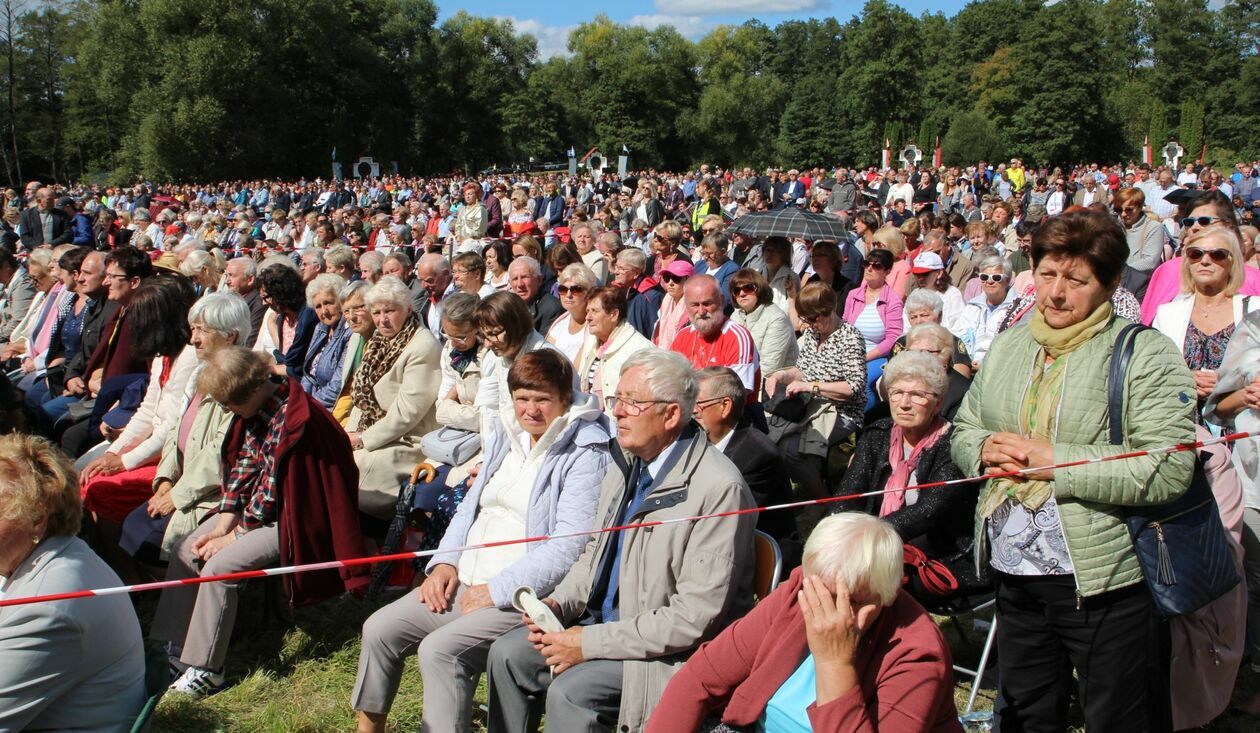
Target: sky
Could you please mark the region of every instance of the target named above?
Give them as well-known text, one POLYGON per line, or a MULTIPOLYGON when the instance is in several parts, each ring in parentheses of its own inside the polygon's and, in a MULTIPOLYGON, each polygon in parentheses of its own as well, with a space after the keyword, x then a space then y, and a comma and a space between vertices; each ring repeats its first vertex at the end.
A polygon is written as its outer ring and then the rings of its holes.
MULTIPOLYGON (((538 41, 540 57, 544 59, 556 54, 564 54, 569 30, 603 12, 615 22, 652 28, 666 24, 673 25, 683 35, 695 41, 717 25, 736 24, 755 18, 772 27, 785 20, 796 19, 835 17, 843 22, 860 12, 864 0, 590 0, 586 2, 567 0, 549 0, 530 2, 515 0, 469 0, 462 5, 438 0, 440 22, 462 9, 474 15, 511 18, 518 31, 533 34, 538 41)), ((916 16, 926 11, 940 11, 951 16, 966 4, 966 0, 897 0, 897 4, 916 16)))

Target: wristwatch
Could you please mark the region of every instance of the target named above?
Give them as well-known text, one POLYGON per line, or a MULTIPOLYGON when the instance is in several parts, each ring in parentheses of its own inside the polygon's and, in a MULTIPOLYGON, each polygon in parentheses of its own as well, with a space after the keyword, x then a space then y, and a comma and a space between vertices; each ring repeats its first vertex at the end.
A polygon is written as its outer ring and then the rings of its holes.
POLYGON ((820 384, 816 382, 812 384, 811 392, 814 397, 820 397, 821 393, 820 384))

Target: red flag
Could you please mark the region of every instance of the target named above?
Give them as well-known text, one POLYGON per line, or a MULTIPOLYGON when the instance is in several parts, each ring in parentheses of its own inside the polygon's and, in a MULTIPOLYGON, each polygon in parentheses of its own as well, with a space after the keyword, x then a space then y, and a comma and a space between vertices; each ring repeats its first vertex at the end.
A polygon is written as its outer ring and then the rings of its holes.
POLYGON ((1148 165, 1151 165, 1153 161, 1152 149, 1149 143, 1149 135, 1144 137, 1144 142, 1142 152, 1142 161, 1148 165))

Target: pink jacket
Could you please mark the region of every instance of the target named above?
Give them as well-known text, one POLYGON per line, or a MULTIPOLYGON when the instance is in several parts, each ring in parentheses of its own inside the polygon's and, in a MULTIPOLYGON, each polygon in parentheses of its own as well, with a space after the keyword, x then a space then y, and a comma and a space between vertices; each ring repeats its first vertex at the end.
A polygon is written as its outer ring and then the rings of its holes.
MULTIPOLYGON (((1153 321, 1159 307, 1173 300, 1181 291, 1180 272, 1182 257, 1175 257, 1156 268, 1151 277, 1141 307, 1142 322, 1149 326, 1153 321)), ((1240 291, 1242 295, 1260 295, 1260 269, 1249 266, 1244 266, 1244 283, 1240 291)))
MULTIPOLYGON (((798 596, 802 586, 802 572, 799 568, 770 595, 713 640, 701 646, 670 681, 646 728, 646 733, 693 732, 710 713, 729 725, 748 726, 755 724, 778 688, 793 674, 809 652, 798 596)), ((861 645, 856 662, 860 684, 844 695, 821 706, 813 703, 806 709, 813 730, 834 733, 872 733, 879 731, 953 733, 962 731, 953 697, 954 685, 950 650, 928 612, 902 590, 891 607, 882 611, 861 645)))
MULTIPOLYGON (((885 326, 885 335, 876 348, 879 357, 886 357, 890 352, 893 345, 903 332, 903 299, 895 294, 893 288, 886 284, 881 290, 876 302, 877 311, 885 326)), ((844 303, 843 318, 847 323, 854 324, 866 305, 865 299, 866 291, 865 284, 861 283, 849 291, 844 303)))

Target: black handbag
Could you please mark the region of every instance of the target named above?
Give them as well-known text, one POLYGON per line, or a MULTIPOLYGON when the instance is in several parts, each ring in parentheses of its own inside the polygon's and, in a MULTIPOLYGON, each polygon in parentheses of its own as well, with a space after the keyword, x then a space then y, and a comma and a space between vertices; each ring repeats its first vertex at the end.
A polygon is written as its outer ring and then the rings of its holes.
MULTIPOLYGON (((1188 491, 1167 504, 1125 508, 1126 520, 1143 573, 1158 613, 1165 618, 1187 614, 1204 607, 1224 595, 1241 581, 1231 555, 1226 532, 1203 465, 1204 459, 1196 453, 1194 473, 1188 491)), ((1122 329, 1113 348, 1108 377, 1107 393, 1111 445, 1123 445, 1123 402, 1125 382, 1137 335, 1147 327, 1132 323, 1122 329)))

